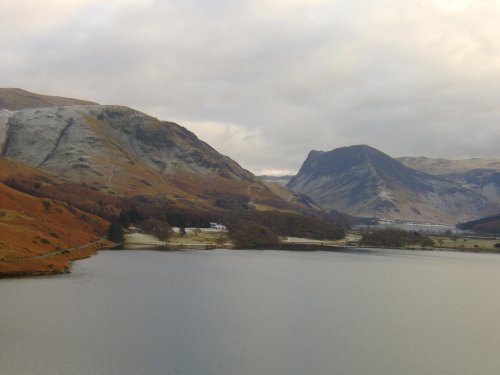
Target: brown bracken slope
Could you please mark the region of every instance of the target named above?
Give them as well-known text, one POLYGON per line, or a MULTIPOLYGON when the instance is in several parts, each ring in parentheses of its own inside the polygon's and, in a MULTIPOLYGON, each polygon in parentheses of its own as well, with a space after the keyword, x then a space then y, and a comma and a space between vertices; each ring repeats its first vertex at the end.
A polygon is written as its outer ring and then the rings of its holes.
POLYGON ((0 275, 44 273, 52 273, 63 272, 68 269, 70 261, 88 256, 96 251, 100 245, 100 239, 107 229, 108 223, 99 217, 86 213, 58 200, 35 197, 7 186, 3 183, 13 176, 27 178, 40 178, 40 172, 24 165, 0 158, 0 275))

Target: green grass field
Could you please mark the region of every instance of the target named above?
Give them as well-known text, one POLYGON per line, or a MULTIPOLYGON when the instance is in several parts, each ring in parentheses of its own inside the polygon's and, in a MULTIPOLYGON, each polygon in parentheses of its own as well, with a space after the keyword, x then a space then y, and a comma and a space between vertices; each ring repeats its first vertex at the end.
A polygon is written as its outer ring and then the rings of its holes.
POLYGON ((431 236, 435 243, 436 243, 436 247, 463 250, 491 251, 499 251, 500 253, 500 248, 495 248, 495 245, 500 243, 500 239, 496 238, 492 238, 468 236, 446 237, 448 236, 431 236))

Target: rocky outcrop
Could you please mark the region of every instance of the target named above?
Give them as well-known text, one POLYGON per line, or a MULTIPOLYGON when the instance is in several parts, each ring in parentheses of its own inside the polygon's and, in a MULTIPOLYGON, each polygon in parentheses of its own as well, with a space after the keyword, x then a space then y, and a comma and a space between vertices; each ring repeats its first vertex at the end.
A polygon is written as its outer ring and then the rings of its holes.
POLYGON ((80 106, 39 108, 5 112, 0 127, 0 134, 4 134, 2 152, 3 156, 28 163, 30 165, 59 173, 62 177, 86 179, 90 173, 96 181, 102 181, 111 174, 113 169, 126 169, 127 165, 143 163, 156 172, 167 175, 182 171, 217 175, 255 183, 257 178, 229 158, 220 154, 186 129, 174 123, 161 121, 126 107, 110 106, 88 105, 80 106))

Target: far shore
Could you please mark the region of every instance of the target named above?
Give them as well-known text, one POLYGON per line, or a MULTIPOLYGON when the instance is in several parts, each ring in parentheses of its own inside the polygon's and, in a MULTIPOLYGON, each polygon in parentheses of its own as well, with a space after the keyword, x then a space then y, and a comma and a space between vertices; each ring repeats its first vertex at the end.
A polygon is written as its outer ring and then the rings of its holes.
POLYGON ((229 249, 234 247, 226 231, 222 230, 219 231, 213 230, 196 231, 189 228, 184 235, 177 232, 172 233, 166 241, 162 241, 154 235, 135 231, 124 235, 125 239, 123 249, 127 250, 142 249, 168 250, 195 249, 203 250, 207 249, 224 248, 229 249))
MULTIPOLYGON (((0 278, 54 275, 71 272, 71 262, 94 256, 99 250, 108 249, 133 250, 160 250, 164 251, 189 250, 236 249, 225 230, 215 230, 199 231, 192 228, 183 235, 175 231, 166 241, 162 241, 153 235, 136 231, 125 234, 125 241, 122 247, 104 240, 102 240, 72 248, 35 256, 31 259, 16 259, 0 261, 3 266, 0 274, 0 278)), ((349 231, 343 240, 319 240, 295 237, 281 237, 279 244, 263 248, 260 250, 302 251, 361 251, 388 250, 457 252, 495 254, 500 253, 500 248, 495 247, 499 240, 494 237, 489 238, 469 236, 459 237, 432 236, 435 242, 443 246, 431 248, 422 248, 411 246, 404 248, 363 246, 359 244, 360 233, 356 231, 349 231)))
MULTIPOLYGON (((340 251, 352 249, 366 250, 385 249, 412 251, 442 251, 476 253, 500 253, 500 248, 492 247, 496 241, 494 238, 486 240, 479 237, 463 237, 461 245, 452 246, 459 242, 449 239, 444 242, 445 247, 423 248, 416 246, 400 247, 402 248, 366 246, 358 243, 361 237, 357 231, 349 231, 343 240, 323 240, 295 237, 281 237, 279 244, 262 248, 264 250, 317 251, 340 251)), ((137 232, 125 234, 125 243, 123 249, 128 250, 199 250, 222 249, 236 249, 225 231, 217 231, 197 233, 189 229, 185 235, 175 233, 166 241, 161 241, 153 235, 137 232)))
POLYGON ((72 263, 77 260, 85 259, 97 254, 99 250, 110 248, 112 244, 106 240, 102 239, 93 242, 66 249, 58 250, 43 254, 40 254, 30 257, 7 259, 0 261, 0 278, 40 276, 54 275, 68 273, 71 271, 72 263))

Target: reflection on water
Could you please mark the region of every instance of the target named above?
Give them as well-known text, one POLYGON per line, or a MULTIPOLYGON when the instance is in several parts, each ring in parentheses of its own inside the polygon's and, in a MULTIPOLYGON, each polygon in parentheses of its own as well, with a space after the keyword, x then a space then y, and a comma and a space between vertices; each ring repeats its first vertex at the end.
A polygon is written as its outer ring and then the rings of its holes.
POLYGON ((0 362, 2 375, 42 374, 189 374, 347 374, 351 375, 380 374, 468 374, 497 375, 500 368, 500 298, 500 257, 495 255, 437 252, 393 251, 347 252, 216 251, 161 252, 139 251, 114 252, 107 250, 88 260, 77 262, 71 275, 46 278, 0 280, 0 362))
POLYGON ((368 225, 354 225, 354 228, 362 230, 370 230, 393 229, 402 229, 408 231, 414 231, 422 233, 431 234, 444 234, 451 233, 449 234, 470 235, 475 233, 469 230, 461 230, 455 226, 442 224, 432 224, 410 223, 386 222, 384 223, 368 225))

